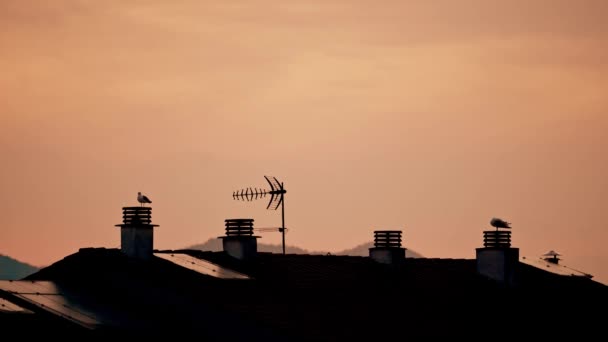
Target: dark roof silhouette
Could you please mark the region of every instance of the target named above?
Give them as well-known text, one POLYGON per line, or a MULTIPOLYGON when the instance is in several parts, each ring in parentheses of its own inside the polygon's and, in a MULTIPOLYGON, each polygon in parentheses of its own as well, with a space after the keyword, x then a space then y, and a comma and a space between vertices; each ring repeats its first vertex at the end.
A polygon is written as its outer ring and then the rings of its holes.
MULTIPOLYGON (((540 335, 545 336, 590 336, 602 332, 601 315, 595 317, 594 310, 602 310, 606 304, 606 286, 587 278, 553 274, 522 263, 518 265, 519 284, 518 288, 506 288, 476 273, 476 261, 467 259, 406 259, 398 265, 381 265, 366 257, 259 253, 253 261, 239 261, 222 252, 205 252, 193 250, 160 251, 156 253, 183 254, 247 275, 251 279, 229 279, 198 273, 158 257, 145 261, 126 257, 117 249, 83 249, 26 278, 43 287, 50 281, 57 285, 62 295, 70 297, 74 307, 89 313, 96 321, 94 333, 111 335, 132 333, 136 336, 153 336, 166 331, 173 336, 195 334, 198 340, 332 341, 355 340, 379 340, 393 336, 408 337, 460 336, 468 337, 540 335)), ((0 290, 0 297, 21 304, 13 293, 0 290)), ((67 331, 90 334, 84 327, 72 325, 67 331)), ((44 310, 28 305, 29 310, 42 314, 44 310)), ((33 325, 33 321, 14 321, 26 326, 33 325)), ((20 325, 13 322, 12 328, 17 330, 20 325)))

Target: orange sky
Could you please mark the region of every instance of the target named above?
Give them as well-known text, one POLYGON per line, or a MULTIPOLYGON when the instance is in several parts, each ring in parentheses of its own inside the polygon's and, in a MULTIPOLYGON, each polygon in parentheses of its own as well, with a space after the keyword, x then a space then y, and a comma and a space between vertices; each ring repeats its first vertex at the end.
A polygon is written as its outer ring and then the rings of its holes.
MULTIPOLYGON (((2 0, 0 10, 0 253, 38 265, 46 265, 86 246, 118 247, 122 206, 136 205, 137 190, 154 200, 155 248, 182 248, 223 234, 224 218, 253 217, 257 226, 279 226, 280 213, 265 211, 265 202, 246 204, 231 200, 232 191, 243 186, 265 186, 264 174, 276 175, 286 185, 287 242, 307 249, 337 251, 372 239, 374 229, 403 229, 405 245, 429 257, 472 258, 491 217, 497 216, 513 222, 513 242, 523 256, 534 257, 553 249, 564 254, 564 262, 608 283, 608 229, 604 216, 608 211, 608 20, 608 1, 383 1, 328 0, 286 1, 36 1, 2 0)), ((264 234, 262 242, 279 243, 280 234, 264 234)))

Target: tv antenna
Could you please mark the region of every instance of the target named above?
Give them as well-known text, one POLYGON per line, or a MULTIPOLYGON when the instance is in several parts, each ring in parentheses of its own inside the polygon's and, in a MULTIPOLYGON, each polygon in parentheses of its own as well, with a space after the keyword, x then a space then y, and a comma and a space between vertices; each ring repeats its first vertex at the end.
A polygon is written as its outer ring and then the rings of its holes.
MULTIPOLYGON (((263 198, 270 194, 271 196, 267 208, 269 210, 277 210, 280 205, 281 211, 282 224, 278 231, 282 233, 282 251, 285 255, 285 231, 284 198, 286 191, 283 183, 278 181, 275 177, 264 176, 264 177, 270 186, 271 190, 252 188, 251 187, 242 189, 238 191, 233 192, 233 199, 238 200, 251 201, 263 198)), ((264 228, 264 231, 274 230, 274 228, 264 228)))

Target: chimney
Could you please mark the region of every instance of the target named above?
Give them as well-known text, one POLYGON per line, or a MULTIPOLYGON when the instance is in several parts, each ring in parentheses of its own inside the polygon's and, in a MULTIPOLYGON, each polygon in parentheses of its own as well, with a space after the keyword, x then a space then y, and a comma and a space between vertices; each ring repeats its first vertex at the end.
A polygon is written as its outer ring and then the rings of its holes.
POLYGON ((223 240, 223 248, 224 252, 233 257, 240 260, 245 260, 253 258, 257 255, 257 240, 258 236, 253 236, 253 219, 225 219, 226 232, 226 236, 218 237, 223 240))
POLYGON ((406 249, 401 247, 401 241, 402 231, 392 230, 385 230, 381 231, 374 231, 374 247, 369 248, 369 252, 370 258, 379 263, 386 264, 397 264, 405 259, 405 253, 406 249))
POLYGON ((121 251, 131 257, 143 259, 150 259, 153 254, 153 229, 159 225, 151 225, 151 207, 123 207, 123 224, 115 225, 121 228, 121 251))
POLYGON ((476 248, 476 254, 477 272, 482 275, 492 279, 507 287, 511 287, 515 285, 516 281, 516 268, 519 262, 519 248, 511 248, 511 231, 501 230, 497 229, 494 231, 484 231, 484 248, 476 248))

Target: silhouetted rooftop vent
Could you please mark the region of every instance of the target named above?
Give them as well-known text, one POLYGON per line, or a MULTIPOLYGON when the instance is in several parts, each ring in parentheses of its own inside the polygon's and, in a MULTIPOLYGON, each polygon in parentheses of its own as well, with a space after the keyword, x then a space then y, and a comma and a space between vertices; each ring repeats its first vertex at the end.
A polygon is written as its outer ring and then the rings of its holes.
POLYGON ((484 248, 476 248, 476 256, 477 272, 480 274, 496 281, 500 284, 509 287, 516 286, 516 270, 519 263, 519 249, 511 247, 511 231, 506 229, 512 228, 510 223, 501 219, 495 218, 491 218, 490 224, 497 229, 483 232, 484 238, 484 248))
POLYGON ((123 223, 116 226, 121 228, 121 248, 122 252, 132 257, 144 259, 148 259, 152 257, 153 249, 153 228, 159 226, 151 224, 151 207, 143 207, 123 207, 123 223))
POLYGON ((401 247, 402 237, 402 231, 394 230, 381 230, 379 231, 374 231, 374 247, 369 248, 369 254, 371 259, 379 263, 386 264, 392 264, 396 265, 401 263, 405 258, 406 249, 401 247))
POLYGON ((226 219, 225 222, 226 235, 219 237, 222 241, 224 252, 233 257, 242 260, 254 258, 257 254, 257 240, 258 236, 254 236, 253 219, 226 219))
POLYGON ((151 207, 123 207, 123 224, 116 226, 120 226, 124 225, 126 226, 141 225, 151 225, 151 207))
POLYGON ((562 255, 552 250, 547 253, 543 254, 544 260, 555 264, 559 264, 559 260, 562 260, 557 256, 561 256, 562 255))
POLYGON ((387 247, 391 247, 400 248, 402 240, 402 231, 390 230, 386 230, 382 231, 374 231, 374 246, 378 248, 387 247))
POLYGON ((498 230, 494 231, 484 231, 484 247, 489 248, 509 248, 511 245, 511 231, 501 231, 498 230))
POLYGON ((254 219, 225 219, 226 232, 226 236, 253 236, 253 223, 254 219))

